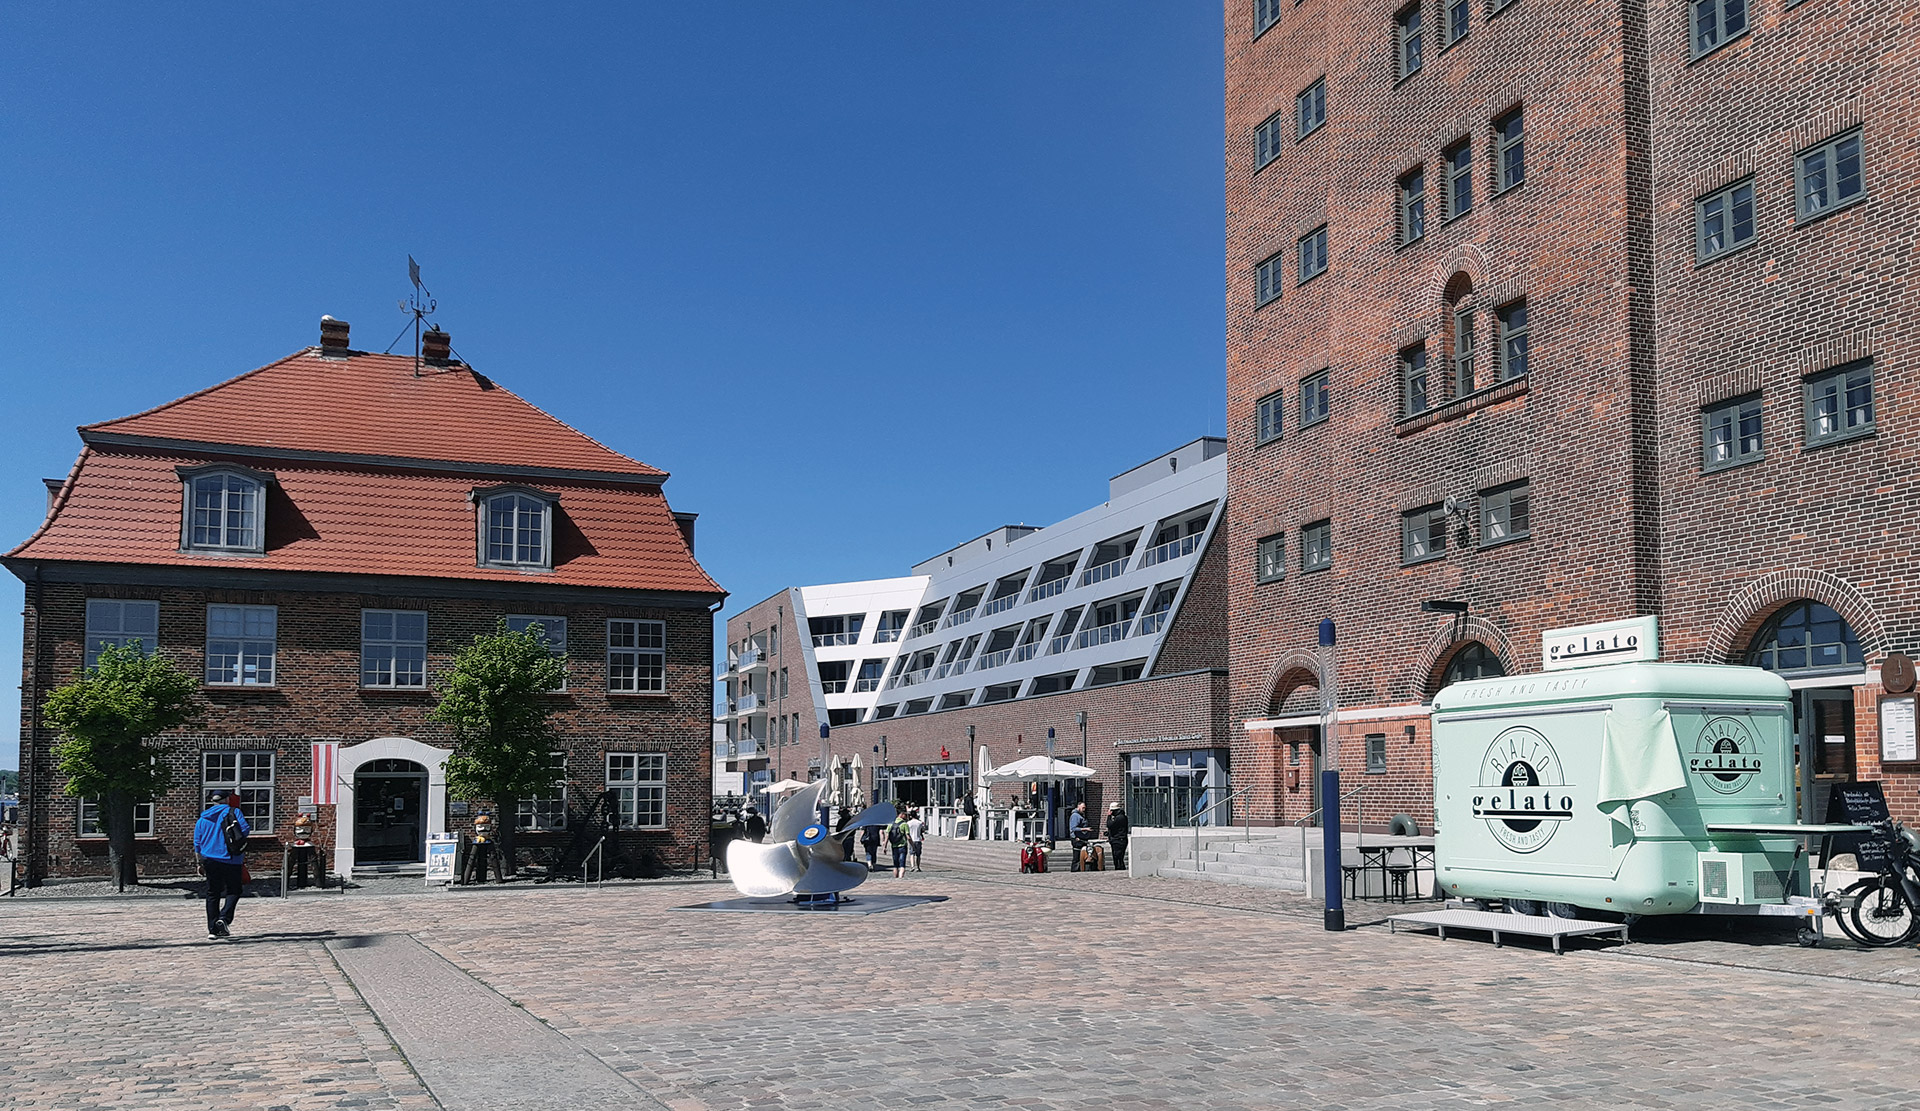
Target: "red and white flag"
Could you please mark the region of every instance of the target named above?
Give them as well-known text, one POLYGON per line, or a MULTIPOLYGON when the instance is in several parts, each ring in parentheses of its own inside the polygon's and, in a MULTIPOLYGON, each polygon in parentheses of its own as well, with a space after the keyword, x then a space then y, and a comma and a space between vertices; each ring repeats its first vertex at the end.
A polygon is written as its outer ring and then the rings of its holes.
POLYGON ((336 773, 337 753, 340 746, 338 742, 314 742, 312 746, 312 798, 315 805, 337 805, 338 800, 336 773))

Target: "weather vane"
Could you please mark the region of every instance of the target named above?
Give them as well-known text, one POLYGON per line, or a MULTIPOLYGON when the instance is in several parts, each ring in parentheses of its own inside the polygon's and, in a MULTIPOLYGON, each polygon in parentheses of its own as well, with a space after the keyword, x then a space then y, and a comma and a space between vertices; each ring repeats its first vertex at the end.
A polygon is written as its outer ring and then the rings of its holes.
POLYGON ((408 298, 399 302, 400 310, 413 318, 412 328, 414 333, 414 377, 421 377, 421 326, 424 319, 436 311, 437 303, 422 283, 418 264, 410 254, 408 258, 410 279, 415 291, 408 298))

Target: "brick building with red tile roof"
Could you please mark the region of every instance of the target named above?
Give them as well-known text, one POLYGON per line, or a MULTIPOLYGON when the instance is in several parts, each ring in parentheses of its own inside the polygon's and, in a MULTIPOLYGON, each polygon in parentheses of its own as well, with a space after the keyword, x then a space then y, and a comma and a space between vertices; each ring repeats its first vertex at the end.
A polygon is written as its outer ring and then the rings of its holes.
POLYGON ((453 741, 425 716, 456 650, 498 623, 537 624, 568 660, 569 680, 553 697, 566 785, 517 809, 522 846, 561 855, 578 841, 604 798, 623 829, 615 840, 627 857, 686 867, 705 855, 709 817, 712 612, 726 595, 693 557, 693 515, 674 513, 661 491, 668 474, 592 440, 453 358, 444 333, 428 332, 425 359, 351 351, 346 324, 325 319, 321 344, 147 412, 81 427, 82 452, 65 481, 52 482, 41 528, 0 560, 26 584, 21 787, 29 881, 105 871, 105 839, 93 801, 68 797, 39 708, 48 692, 80 671, 105 643, 138 642, 204 678, 200 718, 165 739, 178 786, 135 816, 143 875, 193 872, 190 827, 208 792, 236 788, 269 849, 309 804, 335 871, 419 867, 428 834, 463 829, 490 801, 448 799, 443 768, 453 741))

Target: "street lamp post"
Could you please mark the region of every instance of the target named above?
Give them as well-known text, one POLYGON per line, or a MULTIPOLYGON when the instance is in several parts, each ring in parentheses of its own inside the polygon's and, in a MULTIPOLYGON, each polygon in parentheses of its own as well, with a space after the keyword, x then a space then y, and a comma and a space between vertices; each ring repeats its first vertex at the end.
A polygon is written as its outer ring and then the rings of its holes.
POLYGON ((1339 811, 1340 794, 1336 730, 1338 701, 1335 650, 1335 627, 1331 617, 1320 621, 1318 636, 1322 665, 1321 686, 1322 747, 1325 763, 1321 776, 1321 794, 1323 823, 1325 911, 1324 926, 1327 931, 1344 931, 1345 927, 1341 882, 1341 825, 1339 811))

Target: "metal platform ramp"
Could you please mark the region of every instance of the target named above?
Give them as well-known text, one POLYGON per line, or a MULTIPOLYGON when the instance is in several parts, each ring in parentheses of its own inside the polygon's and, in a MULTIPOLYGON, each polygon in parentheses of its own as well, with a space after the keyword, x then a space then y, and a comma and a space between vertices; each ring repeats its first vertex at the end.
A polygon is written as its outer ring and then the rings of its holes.
POLYGON ((1396 915, 1389 917, 1390 932, 1397 932, 1399 927, 1436 930, 1443 941, 1451 930, 1470 930, 1490 933, 1495 947, 1502 946, 1504 934, 1550 938, 1556 955, 1563 952, 1563 940, 1568 937, 1615 935, 1623 943, 1628 940, 1628 926, 1624 923, 1611 923, 1552 917, 1466 909, 1448 909, 1396 915))

